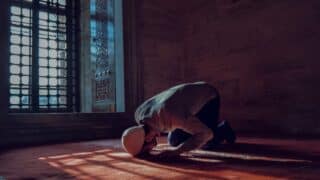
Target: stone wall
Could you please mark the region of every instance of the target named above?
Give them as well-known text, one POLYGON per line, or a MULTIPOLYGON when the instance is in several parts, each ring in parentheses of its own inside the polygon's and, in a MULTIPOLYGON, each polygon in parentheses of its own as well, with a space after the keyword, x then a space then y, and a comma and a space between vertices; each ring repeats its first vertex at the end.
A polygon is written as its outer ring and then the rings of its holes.
POLYGON ((299 0, 282 0, 276 1, 258 0, 209 0, 196 3, 195 2, 144 0, 138 0, 139 6, 137 18, 137 53, 143 64, 144 99, 172 85, 182 82, 204 80, 217 86, 222 96, 222 117, 231 121, 237 130, 243 132, 272 134, 277 133, 301 135, 320 135, 320 114, 317 110, 320 98, 317 94, 320 89, 319 55, 320 39, 320 2, 316 0, 303 1, 299 0))
POLYGON ((185 80, 205 80, 216 85, 222 94, 222 107, 223 117, 230 120, 239 131, 267 133, 301 134, 305 135, 320 134, 320 114, 317 110, 319 106, 320 96, 317 95, 320 90, 319 54, 320 40, 320 2, 316 0, 303 1, 299 0, 260 1, 252 0, 226 1, 219 0, 215 1, 208 1, 203 7, 183 15, 183 23, 186 28, 184 41, 185 67, 185 80))
MULTIPOLYGON (((141 0, 136 2, 138 3, 137 16, 137 57, 142 60, 144 89, 144 98, 147 98, 161 91, 166 88, 182 81, 184 70, 183 48, 182 43, 183 34, 181 33, 183 28, 178 15, 174 12, 169 11, 165 8, 159 6, 158 2, 151 0, 141 0)), ((166 4, 170 7, 170 2, 166 4)))

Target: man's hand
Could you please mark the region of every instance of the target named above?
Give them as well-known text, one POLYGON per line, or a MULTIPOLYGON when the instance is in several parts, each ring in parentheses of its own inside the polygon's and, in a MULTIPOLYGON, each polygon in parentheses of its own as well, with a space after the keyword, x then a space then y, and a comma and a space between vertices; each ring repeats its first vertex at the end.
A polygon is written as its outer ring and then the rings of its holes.
POLYGON ((162 151, 156 155, 158 159, 159 158, 170 158, 179 156, 179 153, 177 151, 171 150, 166 150, 162 151))

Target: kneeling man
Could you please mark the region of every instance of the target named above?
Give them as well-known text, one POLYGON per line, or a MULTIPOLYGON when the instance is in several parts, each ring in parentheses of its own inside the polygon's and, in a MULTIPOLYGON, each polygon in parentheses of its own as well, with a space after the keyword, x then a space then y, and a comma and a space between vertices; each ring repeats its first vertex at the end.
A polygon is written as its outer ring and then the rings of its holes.
POLYGON ((158 156, 174 156, 198 148, 202 148, 208 150, 212 149, 224 141, 230 143, 234 143, 236 138, 234 131, 226 121, 219 121, 220 97, 218 92, 215 87, 205 82, 195 82, 182 84, 172 87, 152 97, 141 104, 137 109, 135 113, 135 119, 138 125, 125 130, 122 136, 122 144, 124 149, 133 156, 140 155, 151 151, 151 149, 157 145, 156 137, 160 136, 161 132, 168 132, 168 143, 176 148, 172 150, 166 150, 161 152, 158 156))

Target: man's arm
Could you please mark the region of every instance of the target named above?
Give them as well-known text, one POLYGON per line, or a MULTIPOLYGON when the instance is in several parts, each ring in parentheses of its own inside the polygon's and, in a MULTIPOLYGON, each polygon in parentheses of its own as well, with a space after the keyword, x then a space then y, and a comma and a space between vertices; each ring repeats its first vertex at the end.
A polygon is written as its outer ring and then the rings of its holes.
POLYGON ((183 143, 181 144, 171 152, 168 153, 171 155, 177 155, 200 147, 206 143, 213 137, 213 133, 211 129, 210 129, 204 124, 196 117, 194 116, 190 116, 187 120, 186 118, 186 123, 183 128, 182 126, 181 128, 185 131, 193 135, 183 143))

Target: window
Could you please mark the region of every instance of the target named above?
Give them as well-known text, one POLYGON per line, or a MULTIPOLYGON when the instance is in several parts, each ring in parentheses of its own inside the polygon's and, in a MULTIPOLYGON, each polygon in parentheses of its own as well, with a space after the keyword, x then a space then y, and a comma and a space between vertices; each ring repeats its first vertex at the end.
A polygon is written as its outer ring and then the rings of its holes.
POLYGON ((81 28, 82 52, 88 52, 87 54, 83 53, 81 62, 82 70, 82 102, 81 112, 125 112, 124 87, 124 74, 123 41, 122 18, 122 0, 91 0, 89 1, 83 1, 81 6, 84 11, 82 11, 81 28))
POLYGON ((78 102, 77 93, 77 64, 76 60, 78 55, 77 48, 77 21, 76 17, 77 7, 76 1, 70 0, 11 0, 10 9, 10 40, 9 81, 9 108, 10 112, 69 112, 76 111, 78 102))

